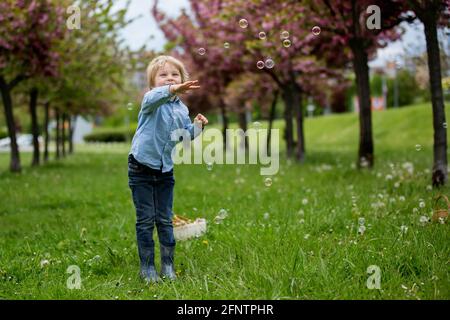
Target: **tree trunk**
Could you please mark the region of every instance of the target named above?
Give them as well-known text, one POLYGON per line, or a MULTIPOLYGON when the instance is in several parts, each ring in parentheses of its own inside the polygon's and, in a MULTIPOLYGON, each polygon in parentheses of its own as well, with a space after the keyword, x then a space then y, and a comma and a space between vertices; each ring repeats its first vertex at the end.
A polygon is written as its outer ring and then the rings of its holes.
POLYGON ((271 106, 269 117, 268 132, 266 145, 267 151, 267 153, 270 157, 271 153, 271 130, 273 125, 273 121, 275 117, 276 106, 278 99, 279 92, 277 89, 274 93, 274 95, 271 106))
POLYGON ((430 82, 430 88, 432 99, 434 142, 433 149, 434 159, 432 177, 432 182, 433 186, 443 186, 447 180, 447 138, 446 125, 445 108, 443 98, 443 93, 441 79, 441 75, 440 54, 437 33, 436 15, 432 12, 428 14, 424 13, 423 23, 425 28, 425 33, 427 48, 428 65, 430 82))
POLYGON ((56 146, 56 159, 59 159, 61 155, 60 152, 60 114, 59 110, 56 107, 55 111, 56 125, 56 146))
POLYGON ((242 112, 238 112, 238 116, 239 126, 244 132, 244 134, 242 138, 241 136, 240 147, 241 148, 246 148, 244 149, 248 151, 248 138, 245 134, 245 133, 247 130, 247 122, 245 110, 240 111, 242 112))
POLYGON ((293 91, 293 99, 296 112, 297 137, 296 152, 296 161, 303 162, 305 158, 305 149, 304 128, 304 124, 303 126, 304 120, 303 114, 302 93, 299 88, 293 91))
POLYGON ((73 142, 73 136, 74 128, 76 120, 76 116, 69 116, 68 119, 69 137, 68 136, 69 142, 69 154, 73 154, 74 149, 73 142))
POLYGON ((67 115, 64 111, 62 114, 62 116, 61 137, 62 152, 62 156, 65 157, 66 157, 66 147, 65 149, 66 143, 66 121, 67 115))
POLYGON ((11 96, 11 88, 6 82, 3 76, 0 76, 0 87, 4 108, 4 112, 9 134, 11 151, 10 170, 12 172, 21 172, 20 156, 16 136, 16 127, 13 114, 13 108, 11 96))
POLYGON ((374 149, 372 133, 371 103, 370 98, 369 71, 367 54, 363 46, 363 39, 359 38, 350 41, 350 45, 354 57, 353 60, 353 65, 356 78, 356 83, 359 105, 359 118, 360 130, 359 153, 357 164, 358 168, 361 168, 361 163, 365 163, 370 169, 374 164, 374 149))
POLYGON ((31 128, 33 139, 33 156, 31 166, 38 166, 40 163, 40 156, 39 139, 38 141, 39 133, 39 129, 37 115, 37 111, 38 89, 34 86, 30 91, 30 104, 29 104, 31 119, 31 128))
POLYGON ((48 150, 49 142, 49 134, 48 130, 49 120, 49 102, 47 101, 44 106, 45 110, 44 130, 45 135, 44 154, 43 160, 46 162, 48 161, 49 154, 48 150))
POLYGON ((293 129, 293 109, 294 105, 293 96, 292 90, 289 85, 286 85, 282 92, 282 98, 284 102, 285 106, 285 110, 284 115, 285 125, 284 138, 286 142, 287 157, 290 158, 292 157, 294 148, 293 129))
POLYGON ((228 119, 227 117, 225 105, 222 99, 220 99, 220 107, 223 123, 223 131, 222 129, 223 135, 223 146, 225 150, 227 147, 228 141, 226 131, 228 128, 228 119))

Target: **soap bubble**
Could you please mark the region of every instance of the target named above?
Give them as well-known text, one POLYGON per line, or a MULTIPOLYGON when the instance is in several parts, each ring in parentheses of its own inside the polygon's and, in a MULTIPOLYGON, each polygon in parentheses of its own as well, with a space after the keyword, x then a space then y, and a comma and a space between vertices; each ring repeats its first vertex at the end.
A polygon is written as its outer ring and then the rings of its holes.
POLYGON ((224 43, 224 48, 227 49, 231 48, 230 47, 230 44, 227 42, 224 43))
POLYGON ((312 33, 316 36, 318 36, 320 34, 321 30, 319 26, 314 26, 312 29, 312 33))
POLYGON ((262 61, 258 61, 257 64, 257 68, 260 69, 264 68, 264 62, 262 61))
POLYGON ((221 210, 220 208, 218 215, 214 218, 214 222, 217 224, 220 224, 228 215, 228 214, 227 210, 226 210, 222 208, 221 210))
POLYGON ((210 171, 212 170, 213 166, 214 165, 210 162, 208 162, 206 163, 207 167, 207 170, 210 171))
POLYGON ((419 144, 415 144, 417 145, 415 147, 416 151, 420 151, 422 148, 423 147, 419 144))
POLYGON ((259 32, 259 34, 258 35, 261 40, 262 40, 266 39, 266 33, 264 32, 259 32))
POLYGON ((133 105, 130 101, 127 105, 127 109, 131 111, 133 109, 133 105))
POLYGON ((259 130, 261 126, 261 123, 256 121, 256 122, 253 123, 253 127, 257 130, 259 130))
POLYGON ((271 178, 267 178, 264 180, 265 186, 270 187, 272 184, 272 180, 271 178))
POLYGON ((443 128, 447 129, 447 124, 445 121, 443 124, 443 128))
POLYGON ((269 60, 268 58, 265 62, 265 66, 269 69, 273 68, 274 66, 274 62, 273 60, 269 58, 269 60))
POLYGON ((286 48, 291 46, 291 41, 287 39, 286 38, 283 42, 283 46, 286 47, 286 48))
POLYGON ((281 40, 282 39, 286 39, 289 38, 289 32, 287 31, 282 31, 280 35, 281 40))
POLYGON ((200 55, 204 55, 206 52, 205 48, 200 48, 199 47, 198 52, 200 55))
POLYGON ((245 19, 240 19, 239 24, 240 27, 243 28, 247 28, 248 26, 248 21, 245 19))

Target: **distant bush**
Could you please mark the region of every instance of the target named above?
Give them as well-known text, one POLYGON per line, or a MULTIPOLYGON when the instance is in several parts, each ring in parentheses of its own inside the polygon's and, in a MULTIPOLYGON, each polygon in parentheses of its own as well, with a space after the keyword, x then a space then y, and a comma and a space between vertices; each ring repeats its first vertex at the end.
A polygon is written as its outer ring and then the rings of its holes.
POLYGON ((5 138, 9 136, 7 130, 5 129, 1 129, 0 127, 0 139, 1 139, 5 138))
POLYGON ((128 129, 103 129, 100 131, 96 132, 83 136, 84 141, 89 142, 124 142, 132 138, 135 132, 135 129, 126 130, 128 129))

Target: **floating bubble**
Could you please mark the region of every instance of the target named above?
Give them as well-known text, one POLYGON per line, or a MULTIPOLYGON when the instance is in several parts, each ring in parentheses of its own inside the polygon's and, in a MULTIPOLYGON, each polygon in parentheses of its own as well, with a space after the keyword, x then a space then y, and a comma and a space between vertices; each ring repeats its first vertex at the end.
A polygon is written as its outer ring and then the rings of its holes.
POLYGON ((240 27, 243 28, 247 28, 248 26, 248 21, 245 19, 240 19, 239 24, 240 27))
POLYGON ((268 58, 265 62, 265 67, 269 69, 273 68, 274 66, 274 62, 273 60, 269 58, 269 60, 268 58))
POLYGON ((318 36, 320 34, 321 30, 322 29, 318 26, 314 26, 312 29, 312 33, 316 36, 318 36))
POLYGON ((264 32, 259 32, 259 34, 258 35, 261 40, 265 40, 266 38, 266 33, 264 32))
POLYGON ((287 31, 282 31, 280 35, 281 40, 282 39, 286 39, 289 38, 289 32, 287 31))
POLYGON ((220 209, 218 215, 214 218, 214 222, 217 224, 219 224, 228 216, 228 212, 224 209, 222 209, 224 208, 220 209))
POLYGON ((359 226, 360 225, 364 225, 365 223, 365 218, 362 217, 358 219, 359 226))
POLYGON ((258 61, 257 64, 256 63, 258 69, 260 69, 264 68, 264 62, 262 61, 258 61))
POLYGON ((445 121, 443 124, 443 128, 447 129, 447 124, 445 121))
POLYGON ((224 48, 227 49, 231 48, 230 47, 230 44, 227 42, 224 43, 224 48))
POLYGON ((272 180, 271 178, 267 178, 264 180, 265 186, 270 187, 272 184, 272 180))
POLYGON ((198 52, 200 55, 204 55, 206 52, 205 48, 200 48, 199 47, 198 52))
POLYGON ((253 126, 256 130, 259 130, 261 126, 261 123, 259 122, 255 122, 254 121, 253 126))
POLYGON ((289 39, 285 39, 283 42, 283 46, 287 48, 291 46, 291 41, 289 39))
POLYGON ((131 111, 133 109, 133 105, 130 101, 127 105, 127 109, 131 111))
POLYGON ((211 171, 213 167, 213 164, 211 162, 207 162, 206 164, 208 172, 209 171, 211 171))
POLYGON ((420 151, 422 148, 423 147, 419 144, 415 144, 417 145, 415 147, 416 151, 420 151))

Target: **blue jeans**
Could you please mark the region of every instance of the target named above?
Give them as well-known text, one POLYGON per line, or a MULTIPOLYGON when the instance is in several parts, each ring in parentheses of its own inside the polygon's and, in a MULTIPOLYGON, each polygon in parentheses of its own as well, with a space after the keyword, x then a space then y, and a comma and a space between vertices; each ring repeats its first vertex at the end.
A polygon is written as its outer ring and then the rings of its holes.
POLYGON ((136 232, 138 248, 141 265, 153 264, 154 250, 153 231, 156 223, 157 232, 160 244, 169 247, 175 246, 175 241, 172 220, 173 214, 172 210, 173 204, 173 192, 175 183, 173 171, 163 173, 159 170, 152 169, 140 163, 131 155, 128 157, 128 168, 129 186, 132 192, 132 196, 136 212, 136 232))

